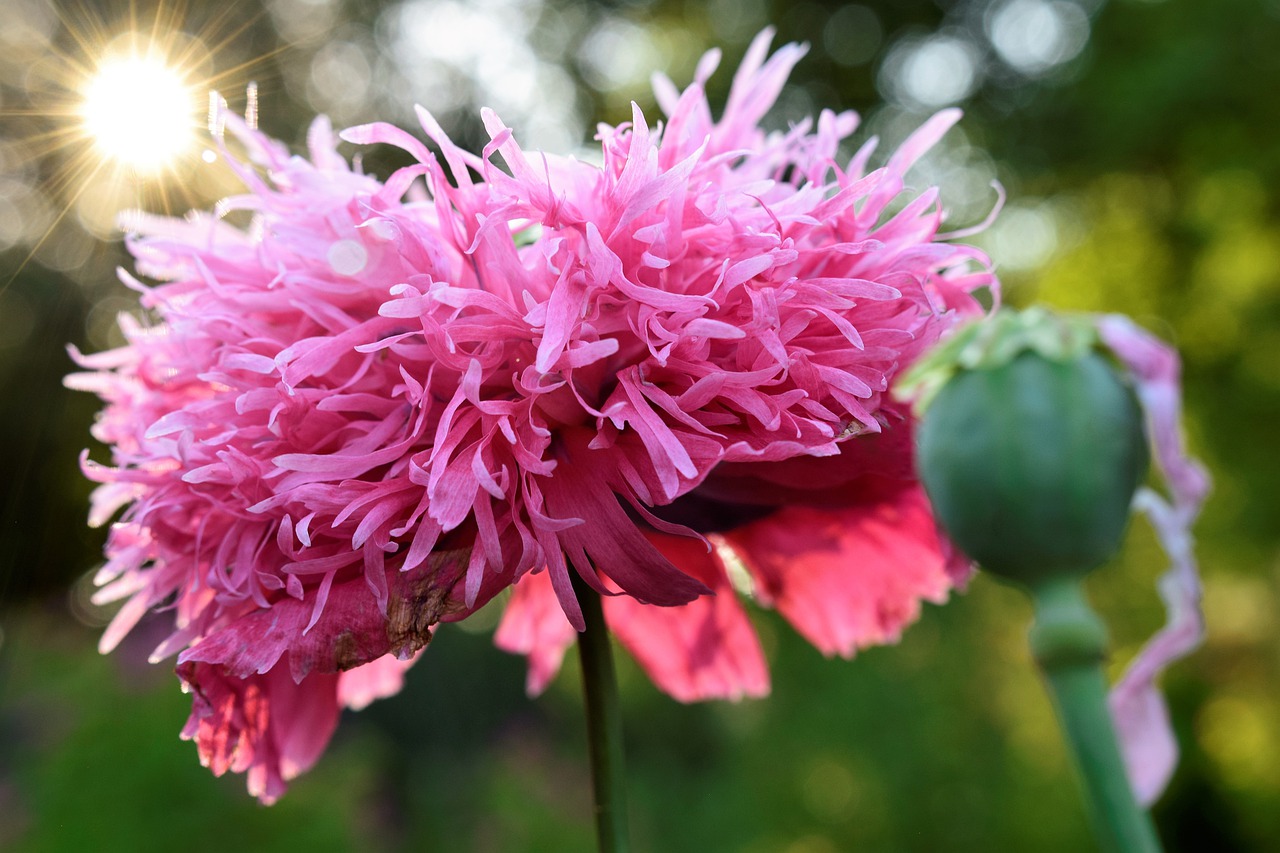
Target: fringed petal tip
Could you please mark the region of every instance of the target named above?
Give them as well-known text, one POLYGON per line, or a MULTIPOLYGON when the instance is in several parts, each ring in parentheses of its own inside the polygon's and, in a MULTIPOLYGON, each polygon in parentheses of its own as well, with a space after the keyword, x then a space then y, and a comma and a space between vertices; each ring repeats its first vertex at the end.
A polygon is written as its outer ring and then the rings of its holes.
POLYGON ((181 737, 195 742, 202 765, 218 776, 228 771, 245 774, 248 792, 269 806, 286 792, 287 783, 312 767, 322 754, 336 728, 342 706, 359 711, 374 700, 395 694, 402 686, 404 673, 417 658, 402 661, 387 655, 366 665, 341 673, 313 673, 298 683, 284 665, 242 678, 229 674, 223 666, 191 661, 178 664, 177 673, 193 700, 192 711, 181 737))
POLYGON ((248 792, 268 806, 285 793, 288 781, 311 767, 319 758, 336 728, 339 714, 336 674, 316 675, 297 685, 280 666, 262 675, 241 679, 227 676, 220 667, 191 663, 178 665, 178 675, 193 697, 193 709, 181 736, 196 743, 200 762, 218 777, 229 771, 246 774, 248 792))

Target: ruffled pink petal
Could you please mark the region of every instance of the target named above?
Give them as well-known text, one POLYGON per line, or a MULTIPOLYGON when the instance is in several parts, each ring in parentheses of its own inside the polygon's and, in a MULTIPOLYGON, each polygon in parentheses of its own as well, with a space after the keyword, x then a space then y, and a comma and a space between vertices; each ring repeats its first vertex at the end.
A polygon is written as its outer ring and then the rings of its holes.
POLYGON ((566 651, 575 641, 577 634, 561 607, 548 570, 525 575, 515 586, 494 637, 495 646, 505 651, 527 656, 529 665, 525 689, 531 695, 541 694, 559 671, 566 651))
POLYGON ((919 616, 921 600, 943 603, 953 583, 924 491, 915 486, 902 489, 894 499, 841 509, 821 510, 805 507, 785 507, 769 517, 725 534, 734 551, 741 557, 755 580, 757 598, 775 607, 805 637, 825 654, 849 657, 865 646, 896 642, 904 628, 919 616))
POLYGON ((1206 470, 1187 453, 1181 431, 1180 364, 1175 351, 1122 316, 1110 315, 1098 319, 1098 331, 1107 345, 1131 371, 1145 415, 1154 457, 1169 489, 1169 501, 1149 489, 1139 490, 1134 506, 1147 514, 1172 565, 1159 581, 1159 589, 1167 611, 1167 621, 1131 663, 1110 695, 1110 706, 1135 795, 1143 805, 1153 804, 1164 790, 1177 764, 1178 750, 1165 702, 1156 682, 1166 668, 1198 647, 1203 640, 1202 591, 1190 531, 1211 485, 1206 470))
POLYGON ((331 737, 339 717, 337 674, 316 674, 297 685, 281 667, 251 678, 231 678, 222 668, 197 662, 179 665, 177 673, 193 696, 193 710, 182 732, 183 739, 195 740, 201 763, 219 776, 228 770, 245 774, 249 793, 269 805, 284 793, 287 782, 315 764, 331 737))
POLYGON ((681 702, 765 696, 770 690, 769 675, 759 640, 718 559, 702 540, 655 534, 649 536, 670 561, 715 591, 682 606, 662 607, 646 606, 627 596, 607 597, 604 602, 604 615, 612 632, 659 688, 681 702))
POLYGON ((393 655, 386 655, 359 667, 340 673, 338 683, 338 701, 341 706, 356 711, 362 710, 374 701, 396 695, 402 688, 406 672, 417 662, 421 654, 403 660, 393 655))

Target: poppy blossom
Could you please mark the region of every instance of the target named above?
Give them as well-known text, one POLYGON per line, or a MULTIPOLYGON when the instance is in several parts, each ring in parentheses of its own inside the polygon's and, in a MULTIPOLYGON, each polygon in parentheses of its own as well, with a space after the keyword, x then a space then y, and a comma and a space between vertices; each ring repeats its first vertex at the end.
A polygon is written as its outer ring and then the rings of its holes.
POLYGON ((438 623, 462 619, 518 580, 498 641, 534 657, 534 683, 543 683, 582 620, 570 572, 606 595, 610 624, 661 685, 682 699, 761 694, 768 686, 758 645, 732 592, 728 568, 744 564, 757 590, 824 651, 842 654, 896 637, 924 600, 940 600, 967 568, 948 556, 911 469, 910 419, 887 395, 894 377, 960 317, 982 312, 973 290, 999 288, 981 251, 941 240, 938 190, 906 193, 906 171, 959 117, 940 112, 874 170, 872 141, 842 165, 835 160, 858 117, 830 112, 775 133, 759 127, 804 49, 791 44, 768 56, 769 32, 752 44, 718 122, 702 90, 717 61, 710 53, 685 92, 658 83, 665 122, 652 127, 637 107, 629 124, 600 128, 602 166, 524 150, 493 112, 482 114, 491 140, 479 157, 454 146, 425 109, 418 114, 440 157, 410 133, 382 123, 349 129, 344 140, 399 145, 417 160, 382 182, 350 168, 324 119, 312 125, 308 160, 227 116, 228 155, 248 192, 184 220, 134 217, 128 245, 147 284, 122 274, 139 295, 145 318, 122 317, 123 348, 74 358, 86 369, 66 381, 106 401, 93 433, 111 448, 112 464, 82 463, 97 483, 90 520, 111 525, 98 600, 125 602, 101 641, 110 650, 149 608, 170 611, 175 628, 152 658, 178 657, 178 674, 194 698, 186 730, 213 771, 247 771, 251 792, 270 802, 321 754, 343 702, 358 705, 390 692, 438 623))

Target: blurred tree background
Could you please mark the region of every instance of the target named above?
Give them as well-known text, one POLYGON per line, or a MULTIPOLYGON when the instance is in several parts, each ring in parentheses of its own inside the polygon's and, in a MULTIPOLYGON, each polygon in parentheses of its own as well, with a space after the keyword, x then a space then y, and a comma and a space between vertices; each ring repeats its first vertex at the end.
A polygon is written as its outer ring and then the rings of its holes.
MULTIPOLYGON (((1205 648, 1165 677, 1184 758, 1155 815, 1169 850, 1280 850, 1280 528, 1275 497, 1280 488, 1280 71, 1280 3, 1273 0, 871 0, 856 3, 766 0, 271 0, 231 4, 6 0, 0 11, 0 784, 0 848, 31 851, 98 850, 588 850, 590 795, 573 663, 541 699, 524 697, 522 663, 489 645, 496 612, 441 631, 400 696, 346 717, 328 754, 270 810, 248 799, 241 778, 212 779, 177 735, 189 708, 166 664, 148 667, 146 626, 110 659, 93 650, 108 615, 88 601, 103 534, 84 526, 88 485, 76 470, 96 401, 61 389, 68 342, 92 351, 115 345, 114 316, 133 302, 112 272, 127 261, 114 228, 115 211, 133 206, 182 214, 234 189, 196 153, 167 173, 129 181, 105 166, 76 128, 77 90, 110 40, 131 29, 162 38, 203 88, 216 88, 240 111, 254 80, 263 129, 300 148, 311 114, 326 112, 338 126, 383 118, 413 127, 412 104, 423 103, 469 148, 483 145, 476 107, 494 106, 527 147, 569 152, 588 141, 595 120, 624 121, 632 98, 656 118, 647 75, 658 68, 683 85, 707 47, 726 52, 711 98, 719 104, 748 39, 767 24, 811 47, 772 119, 778 127, 823 107, 856 109, 890 147, 938 107, 960 103, 967 118, 916 171, 918 186, 937 181, 956 227, 983 220, 1001 182, 1010 198, 995 225, 978 238, 999 263, 1010 303, 1129 313, 1183 350, 1190 439, 1217 482, 1198 532, 1209 632, 1205 648)), ((756 614, 773 665, 774 695, 765 701, 683 707, 657 693, 627 660, 622 669, 637 849, 652 851, 1080 851, 1092 844, 1049 707, 1026 657, 1028 608, 1019 595, 981 577, 944 608, 931 607, 898 646, 868 651, 852 662, 825 660, 769 613, 756 614)), ((1112 624, 1119 669, 1164 618, 1152 584, 1165 565, 1150 533, 1138 522, 1120 563, 1097 576, 1092 592, 1112 624)), ((392 153, 375 149, 365 166, 386 175, 392 153)))

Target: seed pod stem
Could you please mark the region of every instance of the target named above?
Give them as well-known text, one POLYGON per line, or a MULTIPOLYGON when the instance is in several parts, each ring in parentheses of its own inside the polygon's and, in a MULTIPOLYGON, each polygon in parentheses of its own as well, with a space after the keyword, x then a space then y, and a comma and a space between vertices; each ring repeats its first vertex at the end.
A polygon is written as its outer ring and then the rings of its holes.
POLYGON ((1029 638, 1033 654, 1045 678, 1081 782, 1097 839, 1102 849, 1111 853, 1159 853, 1162 848, 1149 815, 1138 805, 1128 779, 1107 703, 1107 683, 1102 667, 1107 645, 1106 629, 1086 600, 1079 580, 1061 576, 1031 587, 1036 616, 1029 638))

